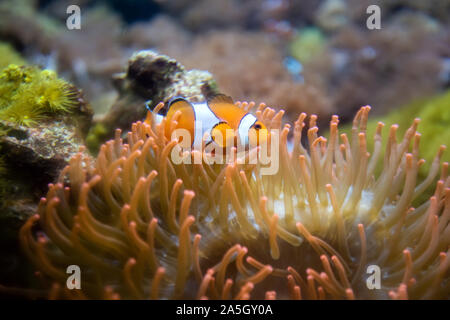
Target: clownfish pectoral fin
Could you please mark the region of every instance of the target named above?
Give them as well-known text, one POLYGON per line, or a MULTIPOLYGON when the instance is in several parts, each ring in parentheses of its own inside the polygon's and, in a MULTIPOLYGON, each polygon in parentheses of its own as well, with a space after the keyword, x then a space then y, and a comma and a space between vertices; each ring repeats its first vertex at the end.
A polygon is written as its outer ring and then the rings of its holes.
POLYGON ((211 131, 211 137, 212 139, 219 147, 224 148, 228 146, 233 145, 236 137, 234 130, 225 122, 220 122, 214 126, 211 131))
POLYGON ((224 94, 216 94, 209 97, 208 96, 207 103, 210 105, 216 103, 223 103, 234 104, 233 100, 231 97, 224 94))

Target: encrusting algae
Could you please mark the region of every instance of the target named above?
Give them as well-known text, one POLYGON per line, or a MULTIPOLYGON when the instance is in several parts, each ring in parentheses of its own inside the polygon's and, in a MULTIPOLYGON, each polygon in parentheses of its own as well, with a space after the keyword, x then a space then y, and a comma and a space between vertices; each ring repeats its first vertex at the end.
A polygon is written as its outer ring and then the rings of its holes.
MULTIPOLYGON (((280 129, 280 167, 275 175, 261 175, 261 165, 240 164, 235 160, 228 164, 174 164, 170 159, 170 152, 177 142, 165 139, 165 126, 177 125, 165 121, 157 125, 136 121, 123 142, 119 129, 114 139, 102 145, 95 164, 81 154, 72 158, 56 183, 50 185, 47 196, 40 201, 38 212, 27 221, 20 231, 20 240, 23 248, 36 267, 50 298, 151 299, 193 298, 206 299, 426 299, 449 297, 450 191, 447 163, 439 165, 444 148, 440 147, 426 180, 417 182, 417 173, 424 160, 418 158, 420 135, 417 131, 419 120, 414 120, 401 141, 397 141, 395 124, 389 129, 387 145, 382 144, 382 122, 377 125, 373 150, 367 150, 366 124, 370 107, 362 107, 354 118, 351 135, 338 134, 338 116, 331 117, 329 139, 317 136, 316 115, 310 116, 306 139, 302 139, 306 116, 303 112, 294 125, 282 124, 283 111, 277 112, 261 103, 255 115, 268 129, 280 129), (77 264, 81 270, 81 290, 68 290, 66 267, 77 264), (367 267, 377 265, 381 271, 381 289, 369 290, 366 284, 367 267), (433 196, 416 208, 410 205, 435 179, 439 175, 433 196), (378 163, 384 163, 380 174, 373 174, 378 163), (293 133, 293 148, 288 148, 288 136, 293 133)), ((255 104, 238 103, 245 110, 255 104)), ((258 153, 255 148, 248 156, 258 153)))

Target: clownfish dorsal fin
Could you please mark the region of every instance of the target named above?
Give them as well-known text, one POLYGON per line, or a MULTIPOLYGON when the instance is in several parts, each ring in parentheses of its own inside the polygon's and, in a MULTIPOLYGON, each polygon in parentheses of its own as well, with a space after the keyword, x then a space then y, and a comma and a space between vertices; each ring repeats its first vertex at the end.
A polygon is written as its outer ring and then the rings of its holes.
POLYGON ((177 96, 169 100, 168 105, 168 109, 170 109, 173 105, 178 104, 182 105, 186 104, 191 105, 189 101, 185 98, 180 96, 177 96))
POLYGON ((215 94, 207 99, 207 103, 209 104, 220 103, 225 103, 234 104, 234 103, 233 99, 229 96, 224 94, 215 94))
POLYGON ((166 116, 168 116, 171 114, 173 115, 177 110, 190 109, 192 108, 192 105, 186 98, 177 96, 177 97, 172 98, 168 103, 167 112, 166 111, 166 116))

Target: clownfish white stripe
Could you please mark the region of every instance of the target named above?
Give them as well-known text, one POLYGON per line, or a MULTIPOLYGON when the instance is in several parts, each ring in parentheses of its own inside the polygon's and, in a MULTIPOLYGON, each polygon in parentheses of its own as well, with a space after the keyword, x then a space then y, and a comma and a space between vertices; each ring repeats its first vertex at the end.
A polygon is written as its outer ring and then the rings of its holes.
POLYGON ((164 118, 164 116, 159 114, 154 113, 153 116, 153 117, 155 124, 160 124, 164 118))
POLYGON ((251 127, 252 126, 254 125, 257 120, 257 118, 251 114, 246 114, 241 120, 239 124, 238 131, 239 137, 242 144, 247 145, 249 142, 249 138, 248 134, 251 127))
MULTIPOLYGON (((239 141, 240 145, 249 145, 250 140, 258 144, 267 140, 267 130, 263 123, 257 119, 254 115, 250 114, 245 110, 235 105, 230 97, 219 94, 204 102, 193 103, 181 97, 177 97, 171 100, 164 116, 159 114, 161 107, 157 107, 152 111, 154 123, 159 123, 166 118, 169 124, 164 129, 164 133, 167 139, 172 140, 173 130, 182 129, 189 132, 191 146, 197 150, 202 149, 203 144, 208 145, 213 142, 216 145, 222 148, 237 144, 236 137, 239 141), (254 127, 258 135, 249 137, 249 130, 254 127), (177 122, 172 127, 172 121, 177 113, 178 115, 177 122), (230 136, 227 132, 231 132, 230 136)), ((150 109, 147 103, 147 109, 150 109)))
MULTIPOLYGON (((194 149, 201 149, 202 145, 202 141, 204 136, 206 132, 210 133, 215 126, 221 121, 211 110, 206 102, 201 103, 191 103, 194 110, 195 118, 195 129, 193 145, 194 149)), ((210 141, 205 141, 206 144, 210 141)))

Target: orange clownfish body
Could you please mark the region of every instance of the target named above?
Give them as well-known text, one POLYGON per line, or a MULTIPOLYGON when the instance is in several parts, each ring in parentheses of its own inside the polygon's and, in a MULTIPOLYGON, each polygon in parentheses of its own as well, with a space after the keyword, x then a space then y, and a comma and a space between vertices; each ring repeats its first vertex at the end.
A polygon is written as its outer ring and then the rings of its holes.
MULTIPOLYGON (((166 137, 170 139, 174 129, 182 129, 187 130, 191 138, 191 146, 198 148, 201 147, 206 133, 209 133, 209 139, 204 141, 205 145, 214 142, 220 147, 224 148, 239 143, 245 146, 255 146, 267 140, 268 132, 264 124, 258 121, 256 117, 235 105, 230 97, 220 94, 204 102, 198 103, 192 103, 181 97, 172 99, 169 103, 167 113, 165 117, 168 124, 175 120, 178 122, 174 128, 167 124, 165 132, 166 137)), ((156 120, 162 121, 162 115, 156 115, 156 120)))

